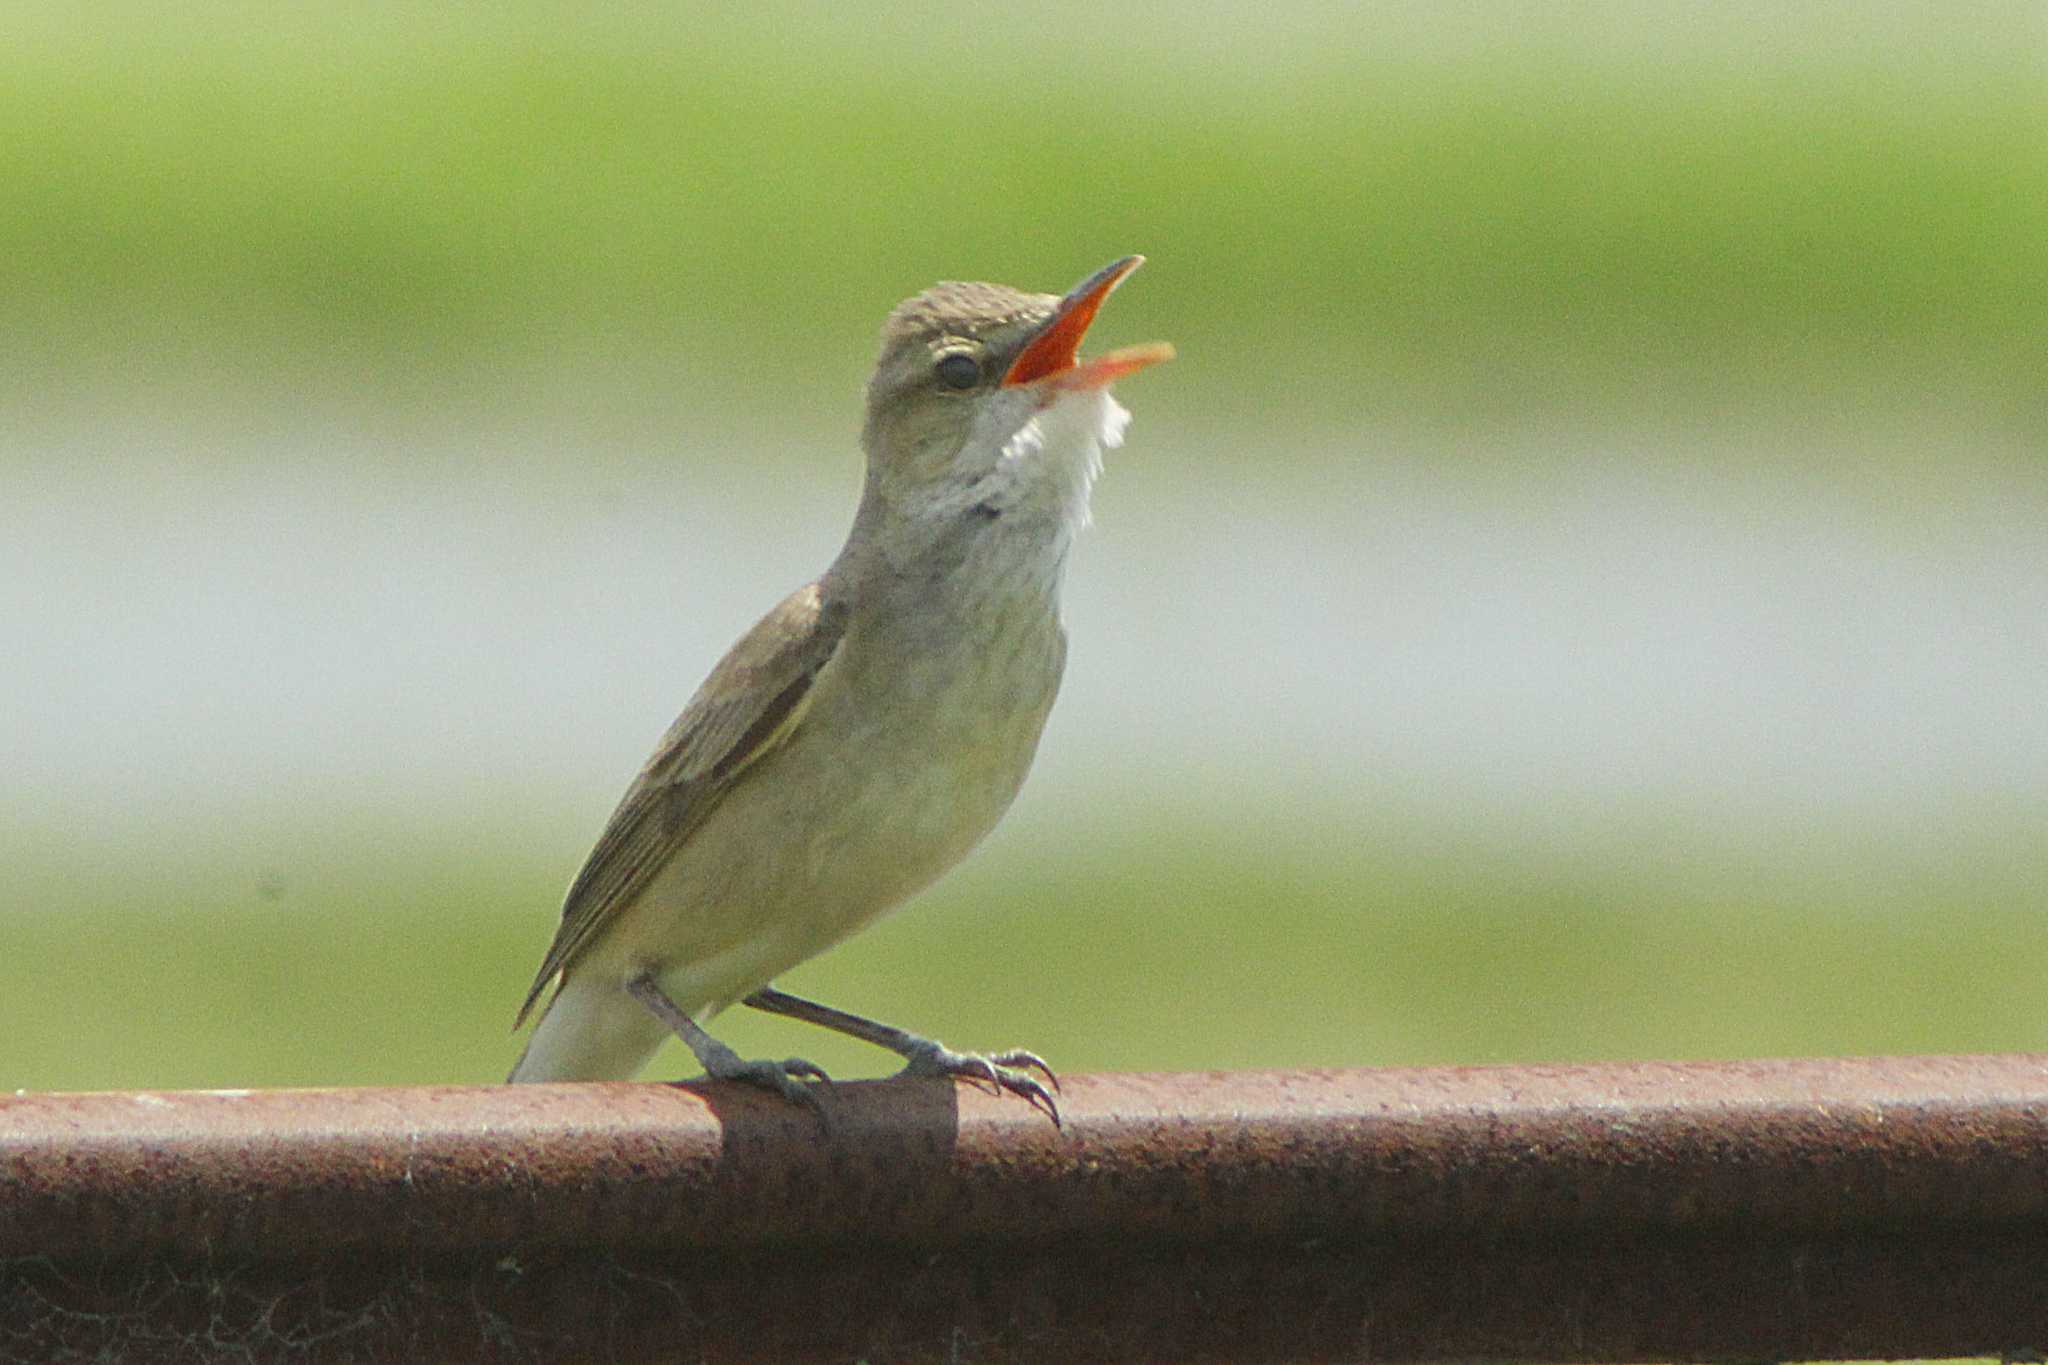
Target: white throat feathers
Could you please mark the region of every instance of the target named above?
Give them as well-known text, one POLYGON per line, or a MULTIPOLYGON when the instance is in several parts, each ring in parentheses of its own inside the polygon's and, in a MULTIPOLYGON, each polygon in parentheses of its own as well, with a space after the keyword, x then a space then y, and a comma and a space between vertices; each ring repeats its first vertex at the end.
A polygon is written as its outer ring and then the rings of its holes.
POLYGON ((1069 391, 1031 416, 1004 444, 995 470, 984 480, 991 503, 1002 510, 1042 510, 1056 515, 1062 543, 1090 523, 1090 493, 1103 468, 1103 451, 1121 446, 1131 414, 1103 388, 1069 391))

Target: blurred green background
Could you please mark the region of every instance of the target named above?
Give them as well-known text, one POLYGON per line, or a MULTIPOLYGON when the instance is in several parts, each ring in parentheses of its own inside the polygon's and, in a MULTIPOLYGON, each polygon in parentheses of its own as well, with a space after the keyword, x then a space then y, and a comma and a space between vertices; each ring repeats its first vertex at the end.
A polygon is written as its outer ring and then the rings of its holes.
MULTIPOLYGON (((522 4, 307 12, 248 6, 9 9, 0 41, 0 726, 1 1085, 65 1088, 495 1080, 517 1051, 505 1028, 550 934, 557 899, 627 778, 726 641, 835 549, 856 490, 859 389, 886 309, 936 278, 988 278, 1055 291, 1126 251, 1151 257, 1097 326, 1104 345, 1169 337, 1183 359, 1124 386, 1137 418, 1071 575, 1072 669, 1032 783, 989 846, 911 908, 782 983, 971 1047, 1031 1045, 1068 1070, 2048 1048, 2048 1025, 2028 1007, 2048 944, 2048 407, 2040 380, 2048 265, 2048 22, 2037 5, 1585 5, 820 7, 703 14, 522 4)), ((881 1057, 780 1021, 726 1017, 736 1047, 876 1075, 881 1057)))

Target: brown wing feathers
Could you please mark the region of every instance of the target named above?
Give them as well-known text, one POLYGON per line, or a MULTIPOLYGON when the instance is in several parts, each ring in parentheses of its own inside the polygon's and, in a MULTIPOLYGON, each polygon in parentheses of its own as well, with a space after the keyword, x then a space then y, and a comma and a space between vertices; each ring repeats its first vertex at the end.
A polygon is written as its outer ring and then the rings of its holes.
POLYGON ((816 679, 838 647, 847 623, 844 606, 825 604, 815 582, 790 595, 743 636, 713 670, 630 787, 565 898, 561 925, 514 1025, 522 1024, 540 996, 616 911, 630 903, 676 853, 746 767, 787 738, 816 679))

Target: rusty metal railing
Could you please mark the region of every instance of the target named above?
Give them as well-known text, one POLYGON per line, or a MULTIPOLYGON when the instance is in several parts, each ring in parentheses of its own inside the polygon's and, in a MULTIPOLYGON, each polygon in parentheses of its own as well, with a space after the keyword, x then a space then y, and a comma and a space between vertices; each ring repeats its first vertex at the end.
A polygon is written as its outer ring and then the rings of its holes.
POLYGON ((1063 1132, 1021 1103, 930 1080, 846 1083, 825 1097, 826 1123, 776 1098, 721 1086, 618 1085, 0 1096, 0 1359, 1133 1360, 1873 1358, 2038 1352, 2048 1341, 2048 1056, 1080 1077, 1066 1084, 1063 1132))

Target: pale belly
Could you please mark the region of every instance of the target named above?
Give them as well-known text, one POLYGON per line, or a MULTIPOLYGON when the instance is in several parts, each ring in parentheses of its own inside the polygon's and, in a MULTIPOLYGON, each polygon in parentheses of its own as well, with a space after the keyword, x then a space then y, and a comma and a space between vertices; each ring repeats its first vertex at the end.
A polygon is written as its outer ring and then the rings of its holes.
POLYGON ((672 999, 694 1015, 714 1012, 850 935, 923 889, 962 859, 998 822, 1026 777, 1057 684, 1065 645, 1050 621, 1044 641, 1014 641, 948 667, 945 660, 905 672, 900 659, 885 671, 893 686, 883 705, 856 664, 834 689, 821 680, 818 701, 786 744, 751 768, 635 903, 618 914, 573 970, 629 977, 651 968, 672 999))

